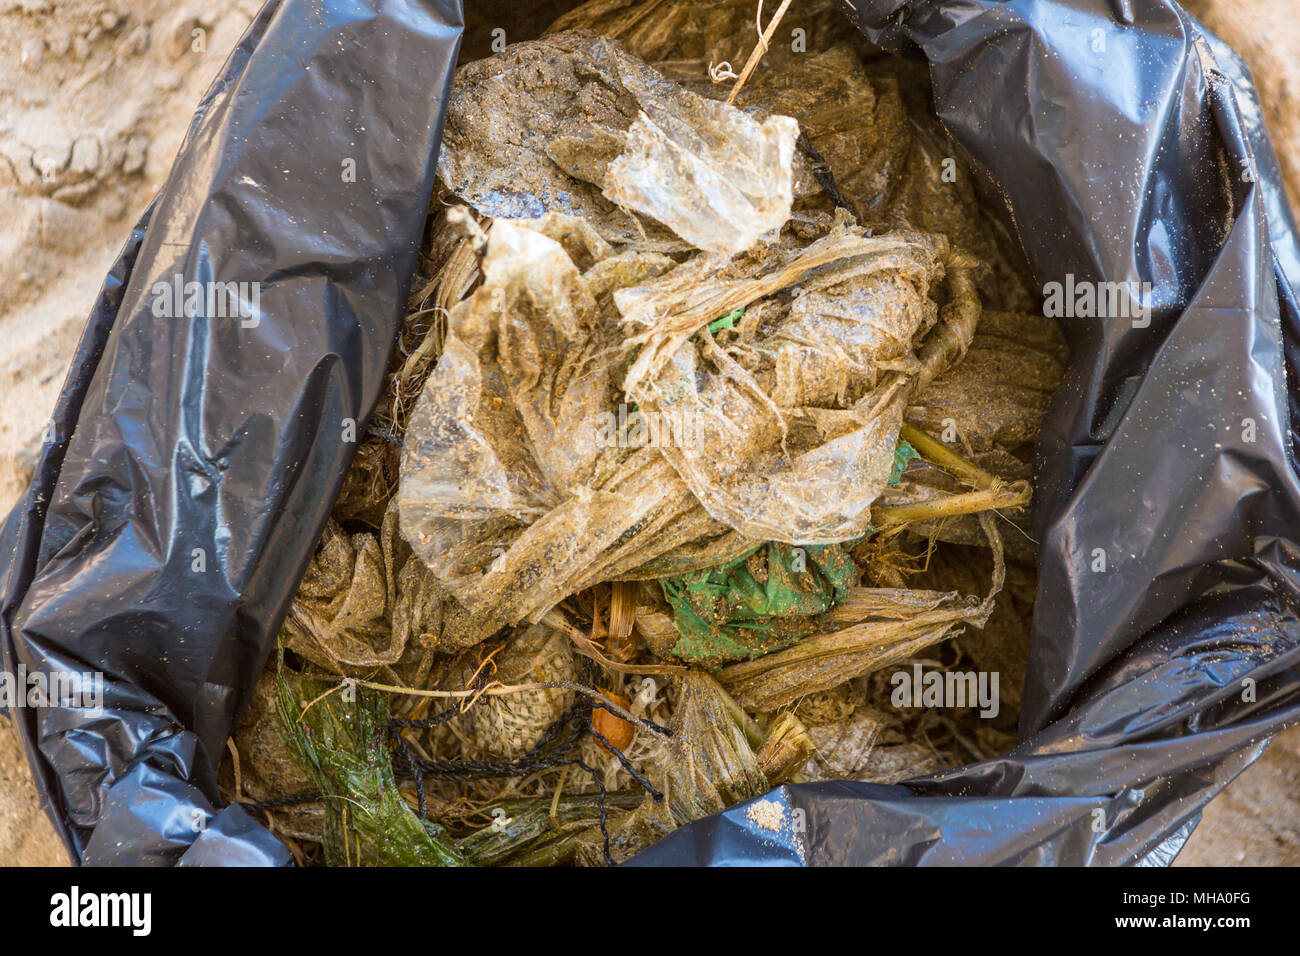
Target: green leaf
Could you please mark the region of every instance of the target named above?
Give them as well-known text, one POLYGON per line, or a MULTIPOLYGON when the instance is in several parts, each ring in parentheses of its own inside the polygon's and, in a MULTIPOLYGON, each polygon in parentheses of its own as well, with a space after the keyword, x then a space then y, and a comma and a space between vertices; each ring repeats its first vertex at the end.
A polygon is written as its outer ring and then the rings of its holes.
POLYGON ((728 330, 733 328, 735 323, 744 315, 746 310, 742 307, 735 310, 729 314, 713 321, 707 326, 708 330, 712 335, 722 330, 728 330))

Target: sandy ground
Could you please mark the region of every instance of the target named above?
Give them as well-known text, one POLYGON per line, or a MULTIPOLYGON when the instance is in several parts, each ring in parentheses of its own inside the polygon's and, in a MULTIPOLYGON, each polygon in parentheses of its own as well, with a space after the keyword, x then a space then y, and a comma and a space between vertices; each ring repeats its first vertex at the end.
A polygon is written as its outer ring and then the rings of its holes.
MULTIPOLYGON (((0 0, 0 335, 0 512, 7 512, 29 480, 40 433, 51 410, 96 291, 128 231, 166 176, 198 99, 257 9, 255 0, 181 4, 159 0, 60 0, 0 0)), ((1207 809, 1204 820, 1178 864, 1300 864, 1300 732, 1298 728, 1279 738, 1264 757, 1207 809)), ((1187 5, 1247 57, 1252 64, 1293 197, 1300 193, 1300 34, 1293 24, 1293 0, 1195 0, 1187 5)), ((62 865, 67 860, 40 808, 24 761, 8 722, 0 719, 0 865, 62 865)))

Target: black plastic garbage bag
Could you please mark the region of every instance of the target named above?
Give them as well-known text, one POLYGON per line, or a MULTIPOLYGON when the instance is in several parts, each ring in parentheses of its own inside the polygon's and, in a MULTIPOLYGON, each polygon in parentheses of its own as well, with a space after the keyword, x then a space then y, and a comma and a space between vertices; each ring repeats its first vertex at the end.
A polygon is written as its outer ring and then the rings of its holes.
MULTIPOLYGON (((831 782, 782 787, 768 796, 789 811, 779 832, 754 825, 743 806, 685 827, 639 856, 634 863, 1168 863, 1209 801, 1300 713, 1300 516, 1288 380, 1297 371, 1299 246, 1248 74, 1239 60, 1171 0, 1109 6, 1102 0, 857 0, 844 8, 875 42, 928 58, 938 112, 1021 241, 1037 282, 1150 282, 1143 317, 1065 320, 1074 357, 1037 449, 1039 590, 1019 746, 1008 756, 894 786, 831 782)), ((375 402, 402 310, 429 197, 442 108, 459 37, 460 4, 281 2, 264 9, 201 107, 168 183, 108 278, 64 388, 32 487, 0 537, 0 649, 5 669, 103 671, 106 709, 18 708, 12 713, 54 820, 75 857, 94 863, 284 863, 288 853, 239 808, 219 809, 214 772, 235 716, 253 686, 351 458, 346 422, 362 423, 375 402), (157 318, 148 293, 179 274, 186 279, 259 282, 256 320, 157 318)))

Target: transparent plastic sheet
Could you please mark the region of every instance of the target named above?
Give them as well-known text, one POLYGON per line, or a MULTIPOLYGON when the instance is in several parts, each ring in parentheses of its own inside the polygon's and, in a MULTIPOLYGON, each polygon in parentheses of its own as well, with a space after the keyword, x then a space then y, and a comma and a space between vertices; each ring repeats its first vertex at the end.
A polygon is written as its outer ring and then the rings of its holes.
MULTIPOLYGON (((757 827, 746 803, 678 830, 637 858, 638 863, 1169 863, 1207 801, 1260 753, 1272 734, 1300 717, 1300 554, 1289 536, 1300 511, 1289 425, 1300 330, 1294 291, 1300 258, 1277 167, 1243 65, 1173 2, 1152 2, 1123 24, 1101 0, 901 3, 856 1, 849 10, 874 42, 920 49, 930 63, 939 115, 1020 235, 1036 280, 1145 278, 1155 289, 1151 326, 1071 320, 1071 365, 1038 444, 1040 585, 1019 747, 1008 756, 894 786, 834 782, 785 786, 768 795, 792 825, 757 827), (1094 540, 1119 564, 1104 580, 1088 571, 1094 540), (1107 36, 1105 68, 1090 58, 1090 30, 1107 36), (1255 420, 1254 443, 1222 424, 1255 420), (1244 678, 1256 681, 1254 700, 1241 699, 1244 678)), ((14 712, 34 773, 73 856, 97 863, 282 864, 289 854, 239 808, 217 809, 214 767, 235 713, 250 693, 352 455, 332 423, 349 414, 362 421, 378 392, 424 218, 444 89, 454 60, 459 8, 286 2, 267 6, 203 104, 168 185, 109 275, 74 362, 31 488, 1 533, 0 650, 5 665, 103 669, 111 708, 93 723, 63 708, 14 712), (263 308, 261 338, 277 374, 268 384, 255 353, 176 339, 175 327, 149 328, 141 290, 178 270, 174 257, 285 285, 286 297, 263 308), (370 124, 381 202, 321 204, 322 189, 258 177, 351 141, 352 111, 379 111, 387 122, 370 124), (214 571, 196 591, 190 550, 207 545, 214 571), (259 195, 236 190, 241 174, 277 187, 259 195)))
POLYGON ((892 474, 904 399, 963 350, 979 310, 971 259, 941 236, 902 231, 869 237, 810 180, 794 120, 771 112, 761 122, 737 108, 679 86, 606 38, 577 30, 516 43, 490 59, 470 62, 456 72, 439 167, 451 207, 441 218, 482 255, 483 284, 447 311, 443 353, 414 405, 405 433, 398 498, 403 534, 458 602, 438 638, 444 648, 468 646, 507 626, 537 620, 570 594, 610 578, 641 575, 647 563, 702 555, 716 564, 719 536, 731 557, 736 538, 808 544, 842 542, 868 533, 873 503, 892 474))
POLYGON ((706 254, 642 285, 613 291, 616 302, 626 291, 640 307, 662 319, 646 326, 645 354, 654 351, 666 324, 688 315, 679 328, 697 329, 714 315, 800 280, 814 265, 827 266, 798 293, 772 333, 738 339, 776 384, 764 387, 709 337, 668 334, 663 370, 647 363, 645 393, 634 393, 641 410, 672 428, 675 441, 622 450, 614 439, 615 391, 619 328, 602 326, 591 276, 615 261, 604 242, 598 259, 583 273, 561 243, 540 231, 580 233, 583 221, 551 213, 537 221, 495 219, 485 240, 484 285, 450 311, 444 353, 416 403, 405 437, 398 497, 403 533, 457 600, 463 613, 448 620, 439 641, 449 647, 472 644, 507 625, 537 619, 574 591, 613 577, 715 531, 703 514, 756 541, 835 542, 867 533, 871 504, 886 487, 894 467, 901 407, 896 397, 923 365, 910 353, 913 334, 936 311, 925 295, 933 275, 942 274, 939 257, 925 241, 900 234, 874 240, 827 219, 828 234, 800 250, 756 253, 731 271, 706 254), (851 341, 857 313, 897 315, 900 335, 851 341), (679 299, 704 305, 668 306, 679 299))
MULTIPOLYGON (((788 218, 797 126, 788 117, 772 116, 760 123, 743 112, 673 84, 608 40, 588 34, 571 34, 537 43, 514 43, 492 58, 468 63, 459 72, 457 94, 449 106, 445 151, 439 161, 440 175, 452 191, 487 216, 514 218, 539 217, 547 210, 583 217, 608 241, 642 238, 646 227, 631 212, 649 215, 694 246, 726 256, 738 254, 788 218)), ((671 247, 685 247, 672 235, 651 225, 651 234, 671 247)))

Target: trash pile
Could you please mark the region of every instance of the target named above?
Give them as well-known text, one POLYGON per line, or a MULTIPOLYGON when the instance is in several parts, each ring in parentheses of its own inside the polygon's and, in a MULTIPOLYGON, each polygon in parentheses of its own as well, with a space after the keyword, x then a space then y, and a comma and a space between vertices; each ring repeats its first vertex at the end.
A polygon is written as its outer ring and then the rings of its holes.
POLYGON ((595 0, 561 17, 546 35, 461 66, 455 80, 419 271, 382 403, 360 437, 356 459, 222 773, 229 797, 254 809, 305 864, 541 865, 621 862, 680 825, 795 780, 896 781, 1003 752, 1013 743, 1034 590, 1034 546, 1026 527, 1032 445, 1066 358, 1059 328, 1040 316, 1008 235, 979 205, 968 174, 929 111, 924 69, 872 50, 828 2, 797 2, 762 38, 755 36, 752 1, 595 0), (997 674, 995 700, 899 704, 899 679, 927 672, 997 674))

